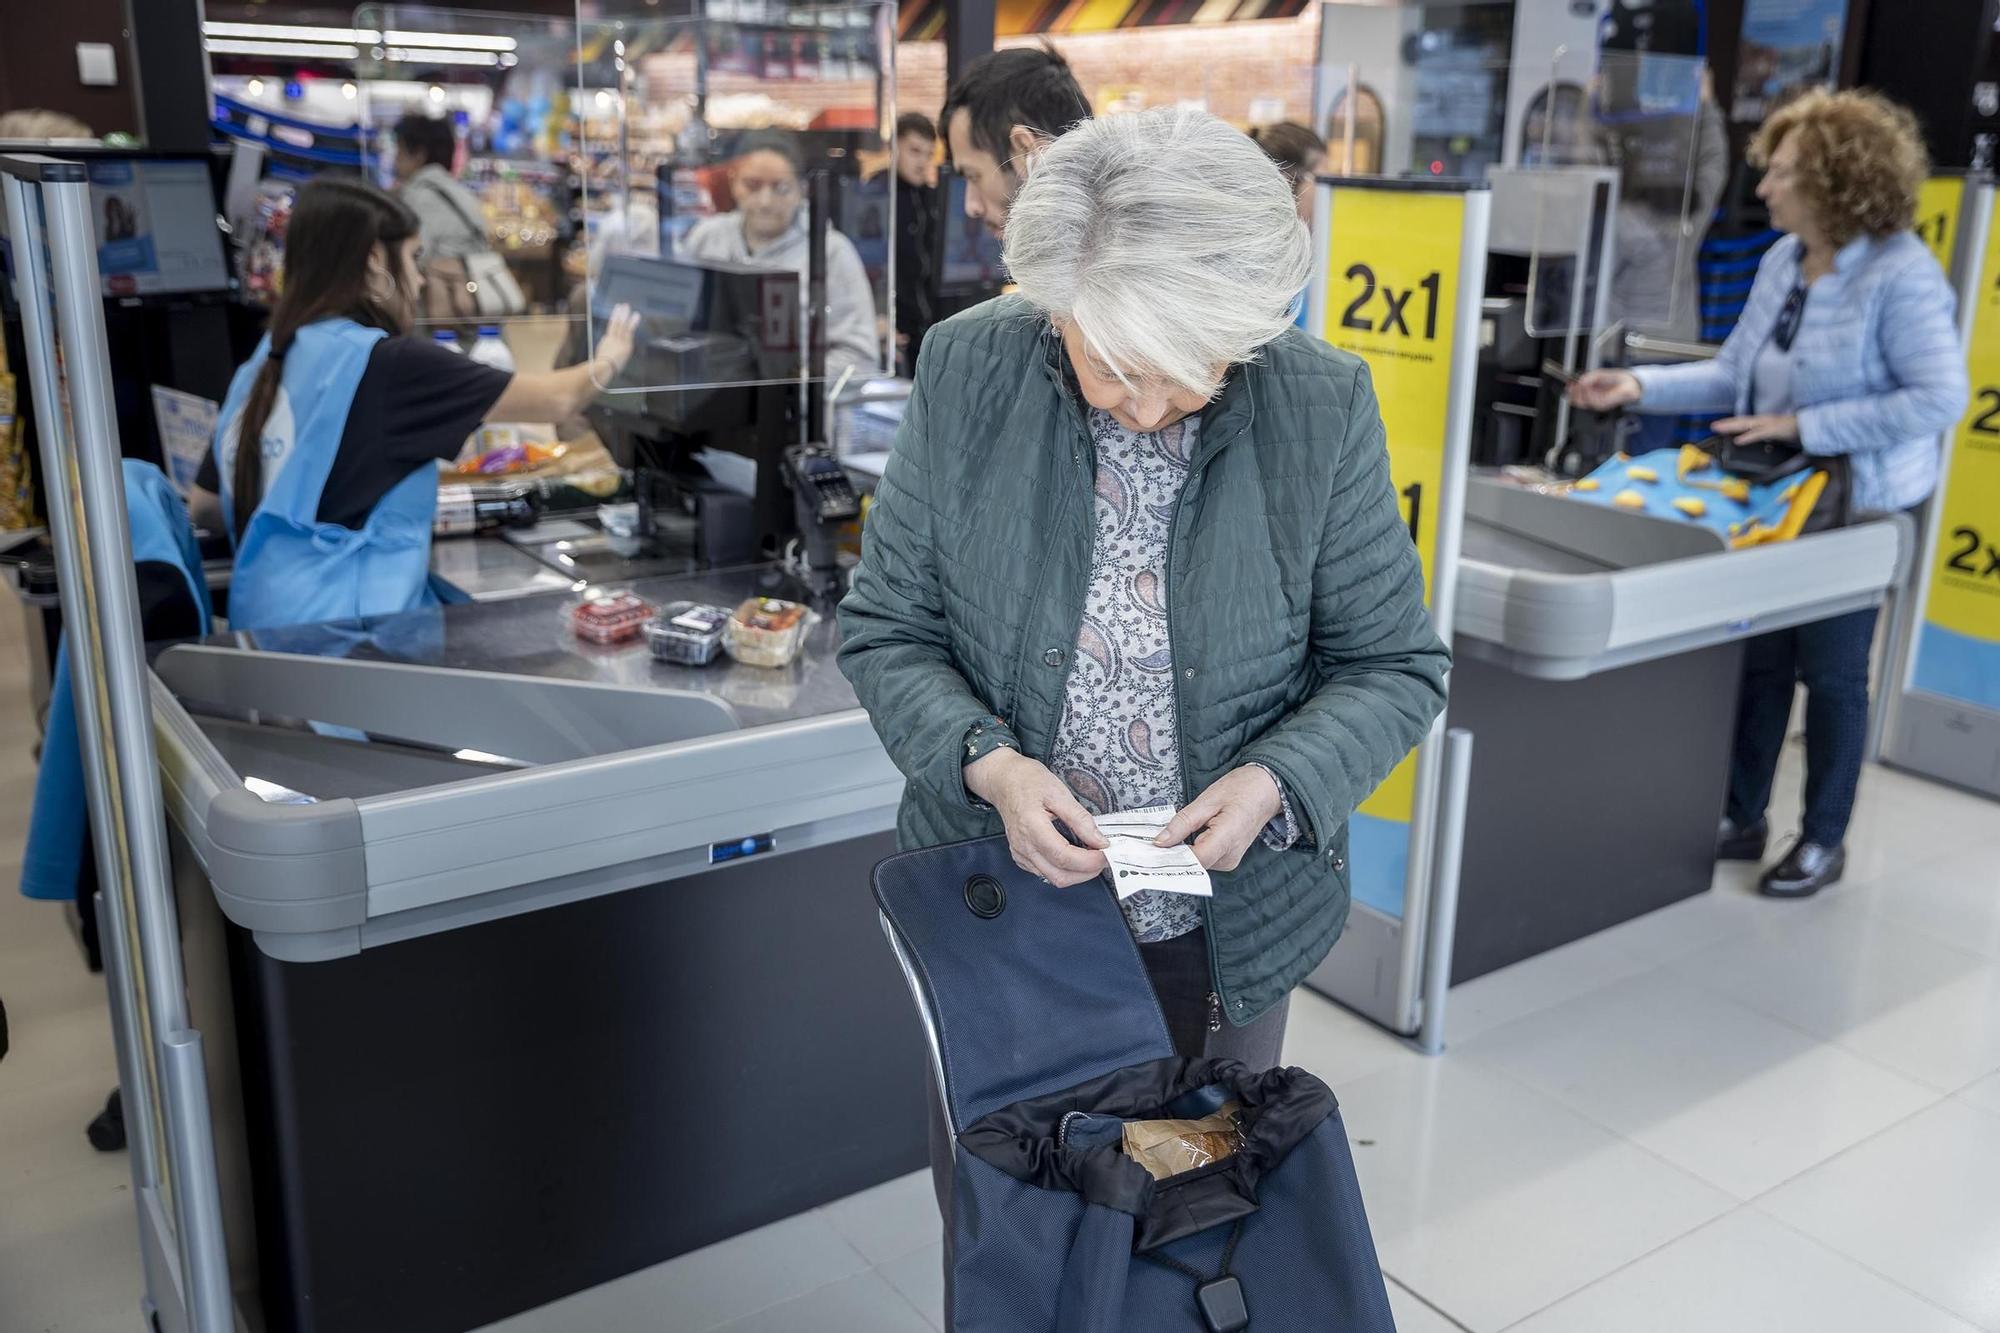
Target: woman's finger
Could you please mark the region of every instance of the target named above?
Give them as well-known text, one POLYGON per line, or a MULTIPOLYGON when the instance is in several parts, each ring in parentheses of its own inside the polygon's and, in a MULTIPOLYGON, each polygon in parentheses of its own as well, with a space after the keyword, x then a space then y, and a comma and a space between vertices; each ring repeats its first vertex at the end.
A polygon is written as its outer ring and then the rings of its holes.
POLYGON ((1093 816, 1064 786, 1048 805, 1051 812, 1085 848, 1101 849, 1109 844, 1098 829, 1093 816))
POLYGON ((1206 790, 1194 801, 1183 807, 1168 823, 1155 840, 1155 846, 1166 847, 1182 844, 1211 822, 1220 810, 1220 802, 1206 790))
POLYGON ((1104 867, 1104 859, 1101 851, 1073 846, 1046 814, 1030 820, 1030 826, 1022 830, 1029 854, 1044 865, 1065 873, 1086 876, 1096 873, 1104 867))
POLYGON ((1248 842, 1224 824, 1218 823, 1210 826, 1194 843, 1193 849, 1197 858, 1206 869, 1226 871, 1233 870, 1239 865, 1248 842))
POLYGON ((1719 434, 1735 436, 1749 428, 1755 418, 1733 416, 1716 420, 1712 424, 1712 430, 1719 434))
POLYGON ((1074 869, 1053 863, 1048 857, 1036 852, 1029 857, 1030 864, 1027 868, 1040 879, 1058 888, 1069 888, 1094 878, 1098 871, 1087 869, 1074 869))

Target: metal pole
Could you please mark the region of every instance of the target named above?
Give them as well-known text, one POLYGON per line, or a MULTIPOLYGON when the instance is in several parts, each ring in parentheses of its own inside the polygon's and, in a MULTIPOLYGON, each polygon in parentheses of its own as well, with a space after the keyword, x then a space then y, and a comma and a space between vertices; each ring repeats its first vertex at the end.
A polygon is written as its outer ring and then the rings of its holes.
POLYGON ((1422 1019, 1417 1045, 1425 1055, 1440 1055, 1445 1048, 1445 1018, 1453 952, 1473 742, 1473 733, 1463 728, 1451 728, 1446 735, 1443 770, 1443 794, 1439 807, 1440 821, 1434 846, 1436 851, 1427 942, 1422 1019))
POLYGON ((56 303, 75 430, 73 455, 97 609, 110 737, 143 964, 141 973, 160 1051, 168 1146, 175 1173, 174 1202, 191 1328, 197 1333, 232 1333, 234 1321, 211 1122, 198 1035, 190 1029, 165 836, 141 629, 105 333, 88 184, 79 179, 43 185, 56 303))
POLYGON ((47 253, 39 217, 39 188, 10 175, 1 177, 9 234, 13 239, 15 284, 22 316, 28 378, 36 416, 51 541, 55 551, 59 590, 70 646, 68 658, 76 720, 106 925, 100 934, 116 1032, 125 1034, 117 1049, 135 1193, 164 1183, 158 1156, 156 1082, 129 926, 121 884, 127 869, 114 815, 116 797, 104 760, 109 748, 102 731, 103 707, 95 664, 99 659, 88 565, 78 548, 85 537, 75 530, 68 415, 57 390, 60 375, 47 283, 47 253))

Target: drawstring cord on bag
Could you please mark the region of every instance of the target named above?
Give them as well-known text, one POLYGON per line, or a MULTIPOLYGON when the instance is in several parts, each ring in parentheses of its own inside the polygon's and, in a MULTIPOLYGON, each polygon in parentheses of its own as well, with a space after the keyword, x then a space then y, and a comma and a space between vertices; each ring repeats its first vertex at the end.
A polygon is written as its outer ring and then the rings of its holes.
POLYGON ((1241 1236, 1245 1219, 1238 1217, 1223 1250, 1218 1270, 1213 1278, 1175 1258, 1148 1251, 1139 1252, 1138 1257, 1189 1277, 1196 1283, 1195 1296, 1197 1305, 1211 1333, 1239 1333, 1249 1327, 1249 1317, 1240 1280, 1231 1274, 1234 1254, 1241 1236))

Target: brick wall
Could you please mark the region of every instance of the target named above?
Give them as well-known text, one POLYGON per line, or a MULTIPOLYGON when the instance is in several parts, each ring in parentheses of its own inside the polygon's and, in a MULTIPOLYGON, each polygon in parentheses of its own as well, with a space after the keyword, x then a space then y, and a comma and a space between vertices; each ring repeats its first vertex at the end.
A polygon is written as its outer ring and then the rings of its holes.
MULTIPOLYGON (((1098 113, 1200 101, 1221 118, 1243 126, 1280 119, 1310 121, 1318 30, 1317 9, 1297 19, 1122 29, 1104 33, 1059 35, 1049 39, 1071 64, 1098 113)), ((918 109, 934 117, 945 97, 945 62, 942 42, 911 42, 898 45, 896 102, 900 109, 918 109)), ((1000 47, 1037 44, 1041 37, 1019 36, 998 39, 1000 47)))
MULTIPOLYGON (((1197 101, 1225 120, 1245 127, 1282 118, 1310 122, 1318 35, 1317 10, 1295 19, 1154 27, 1052 37, 1100 114, 1197 101)), ((711 79, 710 96, 720 98, 762 93, 807 116, 829 106, 869 105, 873 87, 862 83, 780 83, 716 73, 711 79)), ((895 109, 916 109, 934 118, 946 94, 944 45, 940 42, 901 42, 897 48, 895 109)), ((657 105, 692 89, 694 73, 691 55, 650 57, 645 66, 648 100, 657 105)), ((1036 44, 1042 37, 1001 37, 1001 47, 1036 44)))

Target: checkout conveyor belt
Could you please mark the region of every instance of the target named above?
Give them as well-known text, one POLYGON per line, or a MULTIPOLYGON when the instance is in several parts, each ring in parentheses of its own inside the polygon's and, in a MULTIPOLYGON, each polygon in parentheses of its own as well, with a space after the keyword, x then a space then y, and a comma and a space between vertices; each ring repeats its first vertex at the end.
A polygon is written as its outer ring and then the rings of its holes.
MULTIPOLYGON (((156 735, 169 814, 186 833, 225 910, 270 956, 298 961, 340 956, 385 943, 700 870, 749 843, 777 855, 891 828, 902 784, 833 658, 835 629, 829 617, 813 627, 801 660, 776 671, 721 660, 700 669, 655 662, 641 642, 602 648, 573 638, 557 598, 528 598, 410 613, 367 623, 239 633, 167 648, 153 660, 156 735), (419 755, 438 766, 430 782, 411 786, 400 773, 419 755)), ((748 596, 792 591, 777 570, 756 569, 637 583, 635 590, 655 603, 680 599, 732 606, 748 596)))
POLYGON ((1540 679, 1567 680, 1876 605, 1906 577, 1914 545, 1914 524, 1900 514, 1771 545, 1732 551, 1713 531, 1697 525, 1574 502, 1476 474, 1468 489, 1453 628, 1461 651, 1540 679))

